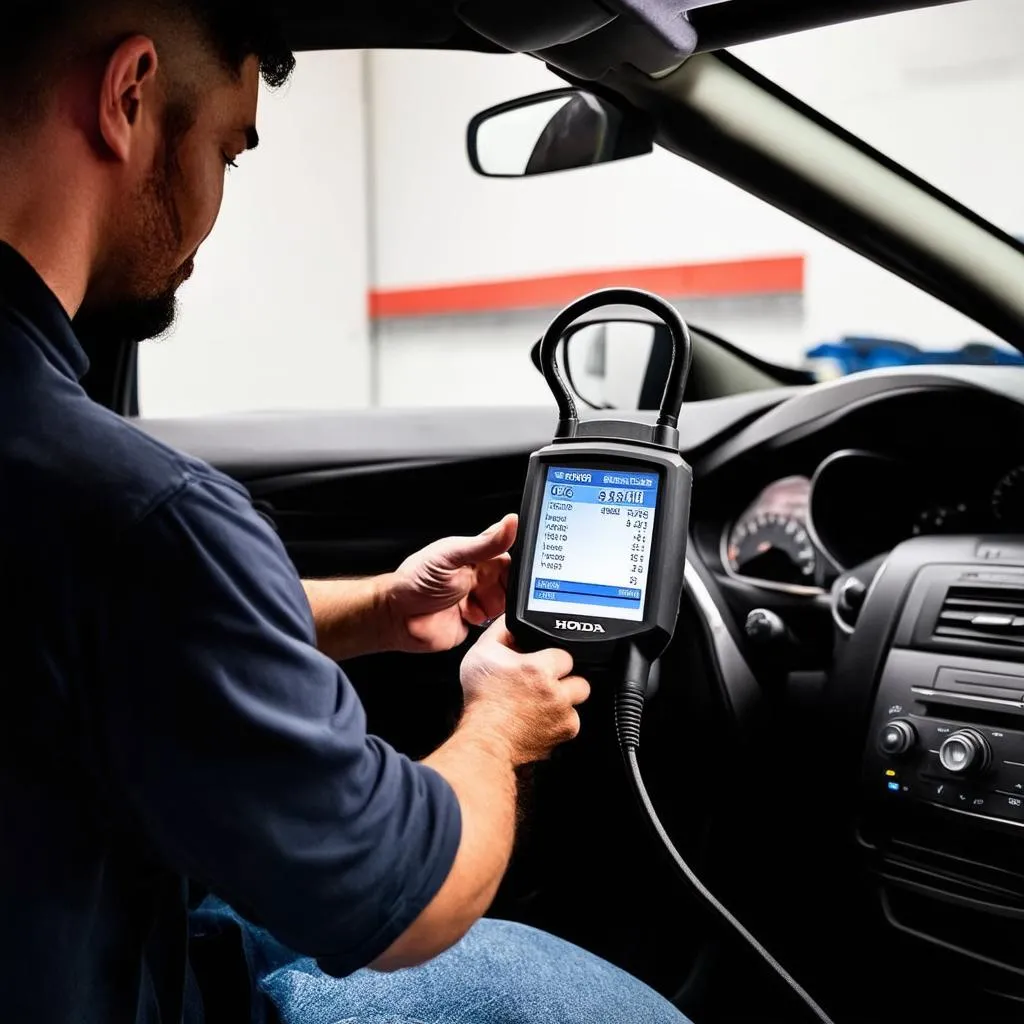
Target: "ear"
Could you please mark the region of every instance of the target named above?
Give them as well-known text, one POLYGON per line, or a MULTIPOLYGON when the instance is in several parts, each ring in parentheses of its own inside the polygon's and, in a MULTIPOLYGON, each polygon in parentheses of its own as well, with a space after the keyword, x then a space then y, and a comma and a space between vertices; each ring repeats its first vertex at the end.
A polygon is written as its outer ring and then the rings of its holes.
POLYGON ((103 74, 99 99, 98 124, 100 135, 112 155, 120 162, 127 162, 138 139, 144 105, 156 102, 154 84, 159 62, 154 41, 146 36, 136 35, 122 42, 110 57, 103 74))

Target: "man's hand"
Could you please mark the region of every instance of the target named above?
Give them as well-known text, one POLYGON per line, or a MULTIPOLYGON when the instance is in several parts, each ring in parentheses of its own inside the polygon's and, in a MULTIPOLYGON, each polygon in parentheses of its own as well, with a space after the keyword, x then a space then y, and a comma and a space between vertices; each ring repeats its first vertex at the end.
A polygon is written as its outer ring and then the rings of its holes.
POLYGON ((467 637, 470 625, 481 625, 503 613, 509 562, 508 551, 516 536, 518 519, 511 514, 479 536, 440 540, 408 558, 395 572, 371 578, 302 581, 316 625, 318 647, 335 661, 388 650, 419 652, 444 651, 459 645, 467 637))
POLYGON ((501 615, 505 609, 505 593, 510 559, 508 553, 515 539, 518 525, 518 516, 509 515, 477 537, 453 537, 438 541, 410 557, 392 574, 381 578, 383 593, 382 607, 387 620, 386 631, 391 649, 415 652, 445 651, 456 647, 466 639, 470 626, 479 626, 501 615))
POLYGON ((457 942, 490 906, 509 860, 513 844, 516 818, 516 766, 546 758, 556 746, 575 737, 580 727, 576 706, 586 700, 590 689, 584 679, 571 675, 573 663, 569 653, 554 649, 525 654, 516 651, 503 619, 494 623, 465 657, 461 674, 465 706, 464 716, 452 738, 423 762, 446 778, 460 802, 462 833, 458 854, 444 885, 414 923, 371 966, 385 971, 422 964, 457 942))
POLYGON ((573 658, 567 651, 553 648, 526 654, 517 651, 503 617, 492 625, 466 655, 461 668, 461 679, 464 695, 465 719, 490 728, 504 741, 511 763, 516 766, 545 759, 555 747, 576 737, 581 726, 575 707, 589 697, 589 684, 581 677, 572 675, 573 658))

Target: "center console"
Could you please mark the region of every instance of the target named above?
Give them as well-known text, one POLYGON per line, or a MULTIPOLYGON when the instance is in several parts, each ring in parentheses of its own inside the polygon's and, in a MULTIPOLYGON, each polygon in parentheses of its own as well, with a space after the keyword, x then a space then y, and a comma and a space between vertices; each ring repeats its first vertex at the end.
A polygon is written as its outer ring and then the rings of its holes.
POLYGON ((949 979, 998 996, 1020 1013, 1024 994, 1024 539, 963 537, 915 539, 894 549, 871 585, 854 630, 842 639, 832 679, 833 736, 845 735, 848 756, 857 751, 858 835, 883 916, 904 938, 932 948, 939 972, 949 968, 949 979))
POLYGON ((983 568, 972 565, 935 565, 922 568, 912 583, 879 680, 864 758, 866 786, 885 800, 930 804, 1001 827, 1024 840, 1024 570, 983 568))

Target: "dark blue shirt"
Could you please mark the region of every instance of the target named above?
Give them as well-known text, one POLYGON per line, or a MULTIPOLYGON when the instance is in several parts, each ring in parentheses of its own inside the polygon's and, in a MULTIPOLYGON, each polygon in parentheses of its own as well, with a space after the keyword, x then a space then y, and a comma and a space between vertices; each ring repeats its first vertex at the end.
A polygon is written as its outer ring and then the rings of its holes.
POLYGON ((0 650, 0 1018, 36 1024, 89 1024, 180 1020, 187 963, 186 878, 201 883, 332 973, 345 974, 370 962, 407 928, 443 884, 461 838, 458 802, 443 778, 367 734, 361 703, 338 666, 317 652, 311 612, 293 567, 276 535, 253 510, 245 490, 209 466, 164 446, 88 399, 79 383, 87 362, 62 307, 28 263, 0 244, 0 650))

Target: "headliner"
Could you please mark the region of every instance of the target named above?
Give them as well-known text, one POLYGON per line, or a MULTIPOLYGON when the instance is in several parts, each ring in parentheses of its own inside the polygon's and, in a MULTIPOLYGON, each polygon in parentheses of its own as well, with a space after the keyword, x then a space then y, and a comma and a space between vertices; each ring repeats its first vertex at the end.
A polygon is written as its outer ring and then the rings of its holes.
MULTIPOLYGON (((567 26, 578 25, 576 33, 569 27, 570 38, 584 35, 595 12, 609 20, 615 17, 616 0, 399 0, 361 0, 270 0, 280 9, 292 45, 298 50, 366 48, 439 48, 500 52, 523 49, 500 32, 502 23, 531 21, 535 24, 552 23, 550 29, 566 39, 567 26), (499 27, 490 38, 468 26, 458 12, 470 14, 470 20, 490 20, 499 27)), ((708 51, 795 31, 902 10, 939 5, 964 0, 713 0, 712 5, 690 10, 689 19, 698 36, 697 51, 708 51)), ((647 0, 643 6, 682 9, 709 0, 647 0)))

